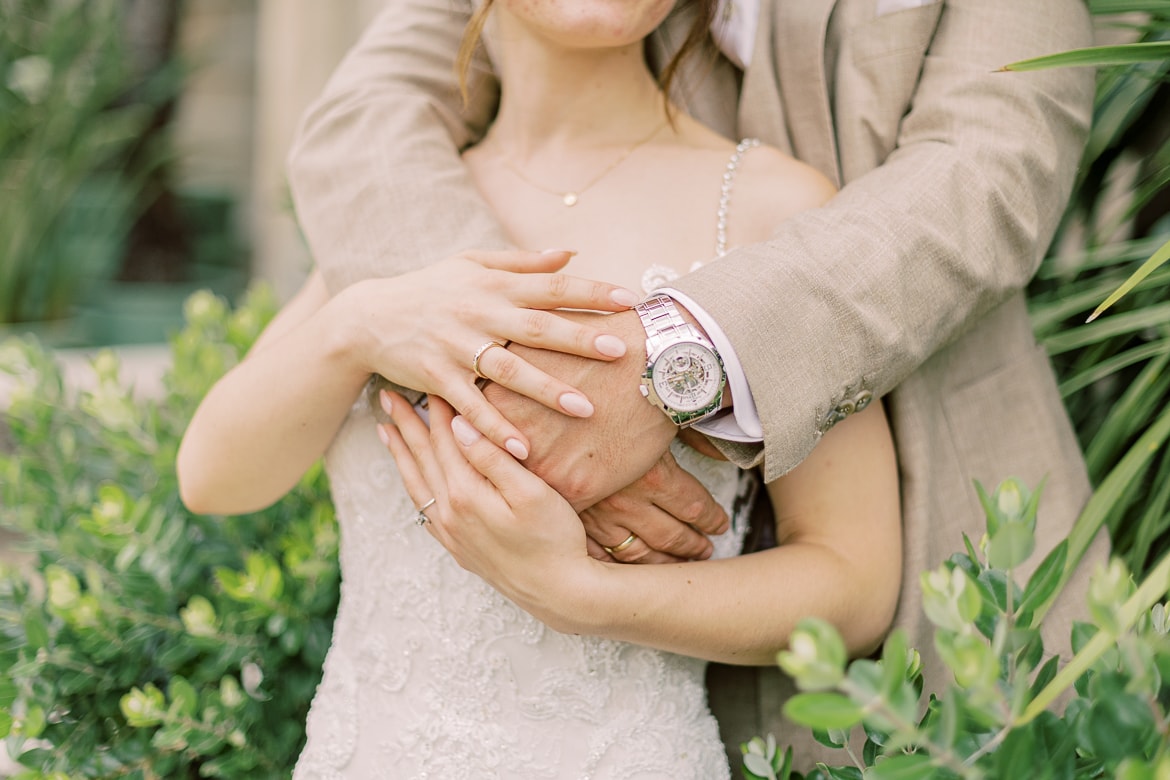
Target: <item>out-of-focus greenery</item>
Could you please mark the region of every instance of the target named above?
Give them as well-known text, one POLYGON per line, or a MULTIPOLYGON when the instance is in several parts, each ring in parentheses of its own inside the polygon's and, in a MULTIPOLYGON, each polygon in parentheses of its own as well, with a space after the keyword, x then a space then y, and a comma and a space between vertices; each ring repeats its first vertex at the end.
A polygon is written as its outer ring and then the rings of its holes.
MULTIPOLYGON (((1010 479, 989 496, 981 493, 987 517, 987 535, 978 549, 968 540, 966 552, 922 576, 923 609, 935 628, 934 643, 953 678, 947 689, 923 701, 920 660, 900 631, 887 638, 880 660, 862 659, 847 665, 844 644, 834 628, 820 620, 803 621, 778 661, 803 691, 786 702, 785 713, 792 721, 814 729, 820 742, 837 748, 850 744, 852 732, 864 737, 862 750, 841 755, 852 765, 831 768, 820 764, 805 780, 934 780, 1038 777, 1053 780, 1087 780, 1104 777, 1155 780, 1170 775, 1170 615, 1163 600, 1170 589, 1170 555, 1165 556, 1138 588, 1119 559, 1095 572, 1089 587, 1088 622, 1073 626, 1073 657, 1062 665, 1058 656, 1046 656, 1040 632, 1046 605, 1059 589, 1069 545, 1059 544, 1022 586, 1012 573, 1033 554, 1037 496, 1010 479), (1069 698, 1061 709, 1052 706, 1061 695, 1069 698)), ((787 780, 800 776, 791 770, 791 752, 778 752, 774 740, 756 739, 744 745, 744 776, 756 780, 787 780)))
POLYGON ((120 0, 0 0, 0 323, 54 320, 68 315, 81 283, 111 273, 135 215, 136 203, 150 168, 159 161, 145 158, 128 167, 128 156, 151 120, 154 107, 177 89, 173 72, 160 72, 146 85, 129 67, 120 0))
POLYGON ((313 468, 287 497, 263 512, 232 519, 191 515, 179 501, 174 462, 181 436, 195 407, 214 381, 241 357, 276 309, 271 293, 255 293, 233 314, 219 298, 201 292, 187 301, 188 328, 172 339, 173 365, 165 377, 166 395, 160 400, 139 400, 118 376, 117 360, 108 351, 95 360, 96 387, 79 394, 64 390, 60 369, 32 340, 11 339, 0 345, 0 368, 17 379, 7 416, 7 442, 0 445, 0 526, 17 531, 36 558, 25 571, 10 567, 0 573, 0 731, 12 756, 31 769, 20 777, 285 778, 303 743, 305 719, 330 640, 338 591, 337 530, 322 468, 313 468))
MULTIPOLYGON (((1170 456, 1165 445, 1170 427, 1170 269, 1153 267, 1167 252, 1170 223, 1170 58, 1162 48, 1170 38, 1170 0, 1094 0, 1089 6, 1098 14, 1130 13, 1122 17, 1101 17, 1098 23, 1131 27, 1134 43, 1097 50, 1098 61, 1128 62, 1099 70, 1094 122, 1074 194, 1051 256, 1042 265, 1029 293, 1035 330, 1053 358, 1067 407, 1086 454, 1090 475, 1097 490, 1073 539, 1074 546, 1086 543, 1101 522, 1109 526, 1115 549, 1134 572, 1142 572, 1170 548, 1170 456), (1085 318, 1144 263, 1148 276, 1099 318, 1086 325, 1085 318)), ((1081 54, 1048 57, 1047 66, 1079 62, 1081 54)))

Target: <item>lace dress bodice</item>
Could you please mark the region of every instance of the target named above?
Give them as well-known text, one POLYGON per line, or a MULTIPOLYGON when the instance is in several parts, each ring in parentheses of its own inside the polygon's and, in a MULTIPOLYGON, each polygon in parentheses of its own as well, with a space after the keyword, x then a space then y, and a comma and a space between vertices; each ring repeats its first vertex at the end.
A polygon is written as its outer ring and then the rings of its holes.
MULTIPOLYGON (((531 617, 476 576, 462 569, 430 534, 412 522, 415 509, 386 450, 377 437, 372 409, 363 393, 325 457, 341 533, 341 600, 323 676, 308 718, 308 741, 294 772, 295 779, 328 778, 421 780, 425 778, 616 780, 718 780, 731 776, 717 726, 707 707, 703 661, 609 639, 559 634, 531 617)), ((717 558, 739 554, 756 480, 732 464, 707 458, 675 441, 672 450, 679 464, 697 476, 732 518, 730 531, 712 538, 717 558)))

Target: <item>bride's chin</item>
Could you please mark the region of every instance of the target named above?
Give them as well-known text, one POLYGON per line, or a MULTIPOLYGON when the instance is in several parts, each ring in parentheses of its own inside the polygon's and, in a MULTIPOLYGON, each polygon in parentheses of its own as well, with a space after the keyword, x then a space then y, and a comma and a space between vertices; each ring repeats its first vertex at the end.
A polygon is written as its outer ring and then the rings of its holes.
POLYGON ((576 49, 621 47, 641 41, 662 23, 676 3, 671 0, 496 0, 493 10, 510 14, 527 29, 557 44, 576 49))

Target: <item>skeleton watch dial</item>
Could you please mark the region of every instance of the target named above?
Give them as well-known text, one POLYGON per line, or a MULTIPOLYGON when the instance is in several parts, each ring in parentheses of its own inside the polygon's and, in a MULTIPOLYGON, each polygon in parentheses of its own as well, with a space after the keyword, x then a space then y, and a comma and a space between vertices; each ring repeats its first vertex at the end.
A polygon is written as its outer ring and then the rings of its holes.
POLYGON ((666 406, 680 412, 690 412, 700 410, 712 403, 718 395, 722 385, 722 370, 718 358, 702 345, 691 342, 684 342, 667 347, 654 362, 652 380, 655 393, 666 406))

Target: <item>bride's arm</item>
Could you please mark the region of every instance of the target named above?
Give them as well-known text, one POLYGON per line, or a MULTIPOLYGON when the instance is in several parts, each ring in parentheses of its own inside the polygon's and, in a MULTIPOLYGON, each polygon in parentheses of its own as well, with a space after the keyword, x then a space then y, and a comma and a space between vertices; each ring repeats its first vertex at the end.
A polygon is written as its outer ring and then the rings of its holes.
MULTIPOLYGON (((484 433, 513 452, 527 450, 528 441, 485 400, 475 385, 470 363, 477 347, 491 340, 515 341, 607 361, 615 356, 600 352, 611 340, 624 350, 624 344, 595 325, 574 323, 547 310, 563 307, 609 310, 623 309, 632 294, 615 286, 551 273, 564 265, 570 253, 469 252, 399 277, 360 281, 331 298, 319 274, 314 274, 293 300, 276 317, 248 355, 213 387, 194 415, 178 452, 177 467, 182 498, 192 511, 233 515, 260 509, 280 498, 325 450, 370 375, 379 374, 401 386, 443 395, 477 421, 484 433)), ((515 391, 571 414, 587 416, 590 404, 572 386, 549 377, 501 348, 482 361, 515 391)))
POLYGON ((388 427, 390 443, 411 494, 420 505, 435 496, 428 528, 464 566, 480 575, 523 608, 558 630, 620 639, 680 653, 735 664, 772 664, 799 619, 812 614, 827 619, 841 631, 851 652, 863 655, 880 643, 892 620, 901 577, 901 539, 897 476, 893 446, 880 403, 847 419, 827 434, 804 463, 768 487, 776 507, 780 547, 727 560, 653 566, 606 564, 585 557, 583 532, 571 510, 554 492, 458 418, 449 424, 453 412, 440 402, 432 405, 432 435, 402 401, 396 401, 392 416, 401 435, 388 427))
POLYGON ((197 513, 236 514, 262 509, 286 493, 325 449, 369 376, 348 344, 346 318, 350 313, 340 297, 331 300, 320 275, 315 272, 292 300, 278 313, 244 360, 217 382, 203 399, 185 433, 179 449, 176 466, 182 500, 188 508, 197 513))

